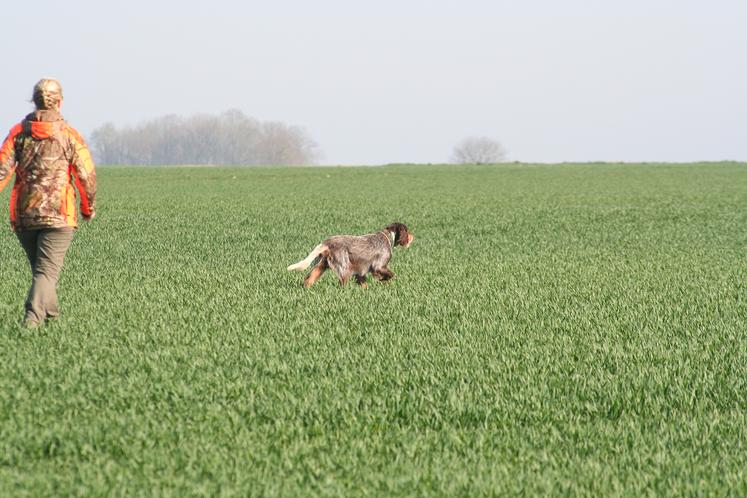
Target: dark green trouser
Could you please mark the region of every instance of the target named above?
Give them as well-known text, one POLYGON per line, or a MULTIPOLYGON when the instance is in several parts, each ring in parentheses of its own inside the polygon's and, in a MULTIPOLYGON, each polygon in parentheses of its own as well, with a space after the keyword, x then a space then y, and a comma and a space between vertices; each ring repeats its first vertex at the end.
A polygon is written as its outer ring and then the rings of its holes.
POLYGON ((47 318, 53 318, 59 316, 59 312, 56 287, 63 264, 65 255, 73 239, 74 229, 70 228, 52 228, 35 230, 18 231, 17 236, 28 257, 31 266, 33 279, 25 304, 25 320, 34 323, 41 323, 47 318))

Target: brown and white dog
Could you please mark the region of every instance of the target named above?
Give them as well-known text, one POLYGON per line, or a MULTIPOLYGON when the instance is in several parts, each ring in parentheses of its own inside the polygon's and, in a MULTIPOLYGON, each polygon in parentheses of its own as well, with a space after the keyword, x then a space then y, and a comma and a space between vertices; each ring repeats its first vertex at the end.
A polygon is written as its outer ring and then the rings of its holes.
POLYGON ((314 248, 305 259, 287 267, 288 271, 299 270, 304 270, 313 264, 314 268, 304 280, 304 287, 308 288, 316 282, 327 269, 331 269, 338 275, 341 285, 345 285, 350 277, 354 276, 359 285, 366 287, 366 276, 369 272, 376 278, 382 281, 390 280, 395 275, 387 266, 392 256, 392 251, 395 245, 409 247, 414 238, 405 224, 395 222, 378 232, 360 236, 339 235, 330 237, 314 248))

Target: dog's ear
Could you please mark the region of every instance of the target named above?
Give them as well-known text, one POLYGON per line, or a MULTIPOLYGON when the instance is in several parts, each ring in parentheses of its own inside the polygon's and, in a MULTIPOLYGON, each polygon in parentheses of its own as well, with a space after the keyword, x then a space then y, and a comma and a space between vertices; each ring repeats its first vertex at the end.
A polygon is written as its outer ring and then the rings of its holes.
POLYGON ((393 232, 395 235, 394 245, 400 245, 404 246, 408 240, 408 234, 409 232, 407 226, 399 222, 395 222, 386 227, 386 230, 393 232))
POLYGON ((404 224, 400 223, 398 227, 398 238, 397 243, 403 246, 407 245, 409 241, 409 231, 408 227, 404 224))
POLYGON ((399 239, 400 234, 399 229, 399 225, 401 224, 397 222, 393 222, 386 227, 385 229, 386 231, 394 233, 394 241, 393 245, 396 245, 399 239))

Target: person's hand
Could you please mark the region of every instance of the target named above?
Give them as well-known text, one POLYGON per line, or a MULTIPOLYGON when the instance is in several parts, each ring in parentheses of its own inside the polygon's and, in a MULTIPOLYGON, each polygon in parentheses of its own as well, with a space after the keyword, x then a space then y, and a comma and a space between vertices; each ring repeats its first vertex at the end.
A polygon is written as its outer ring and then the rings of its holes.
POLYGON ((82 213, 82 217, 84 221, 91 221, 96 215, 95 211, 91 211, 91 213, 87 215, 82 213))

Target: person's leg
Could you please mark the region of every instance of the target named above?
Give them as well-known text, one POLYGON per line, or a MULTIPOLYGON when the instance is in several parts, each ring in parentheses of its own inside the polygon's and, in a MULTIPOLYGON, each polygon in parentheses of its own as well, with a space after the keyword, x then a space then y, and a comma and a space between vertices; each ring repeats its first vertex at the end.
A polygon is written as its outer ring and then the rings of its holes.
MULTIPOLYGON (((39 232, 38 230, 29 230, 27 231, 20 231, 16 232, 17 237, 27 256, 30 265, 32 276, 32 280, 35 272, 37 253, 37 243, 39 232)), ((33 293, 33 281, 28 293, 24 306, 25 310, 24 323, 29 326, 34 326, 39 324, 45 317, 41 315, 37 315, 37 312, 41 313, 40 309, 34 309, 34 304, 32 303, 33 293)))
POLYGON ((36 247, 38 234, 38 230, 31 230, 29 231, 20 231, 16 232, 17 237, 28 258, 32 272, 35 264, 36 256, 36 247))
POLYGON ((56 287, 64 261, 65 255, 71 243, 74 232, 73 228, 40 229, 36 245, 37 249, 35 264, 33 270, 33 280, 27 303, 27 318, 34 319, 40 322, 48 318, 54 318, 59 316, 59 311, 56 287))

